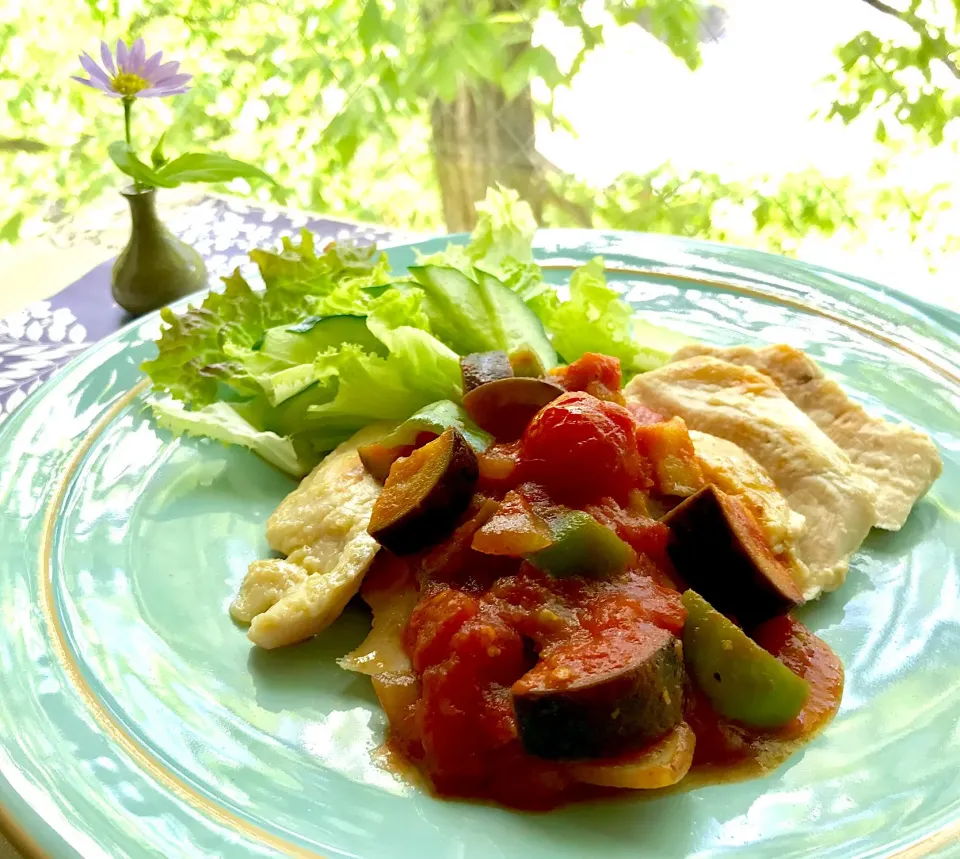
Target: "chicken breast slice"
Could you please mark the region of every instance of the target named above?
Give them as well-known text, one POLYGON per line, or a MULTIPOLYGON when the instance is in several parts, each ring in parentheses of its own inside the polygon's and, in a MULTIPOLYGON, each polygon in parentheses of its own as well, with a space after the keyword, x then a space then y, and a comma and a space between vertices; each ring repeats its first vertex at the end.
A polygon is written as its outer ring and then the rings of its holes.
POLYGON ((278 507, 267 522, 267 539, 271 548, 289 556, 285 559, 267 559, 253 562, 229 611, 238 621, 250 623, 248 638, 260 647, 270 649, 296 643, 317 634, 336 619, 357 592, 364 575, 380 546, 367 532, 370 514, 382 487, 367 472, 360 461, 356 448, 382 438, 392 425, 382 424, 364 428, 329 454, 278 507))
POLYGON ((769 377, 751 368, 705 356, 680 360, 634 378, 625 390, 625 396, 663 415, 682 417, 690 428, 733 442, 749 454, 767 473, 792 509, 804 517, 805 527, 797 542, 796 555, 806 568, 806 579, 802 584, 805 598, 810 599, 823 590, 833 590, 842 585, 852 554, 858 549, 876 519, 874 504, 875 486, 856 471, 848 456, 821 431, 812 420, 793 404, 769 377))
POLYGON ((792 402, 812 419, 850 458, 858 470, 877 486, 875 526, 888 530, 899 530, 906 521, 915 502, 925 494, 942 472, 942 463, 938 450, 928 435, 906 424, 892 422, 871 415, 860 405, 852 401, 836 382, 826 377, 818 365, 802 351, 786 345, 774 345, 756 349, 746 346, 723 348, 694 345, 679 350, 673 358, 679 360, 698 355, 707 355, 736 364, 752 367, 769 376, 792 402))

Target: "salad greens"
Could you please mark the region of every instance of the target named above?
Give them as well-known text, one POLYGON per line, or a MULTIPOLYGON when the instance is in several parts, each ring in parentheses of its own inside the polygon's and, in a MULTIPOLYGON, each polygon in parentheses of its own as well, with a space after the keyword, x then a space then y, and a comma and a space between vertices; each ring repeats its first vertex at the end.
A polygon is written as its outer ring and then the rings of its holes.
POLYGON ((238 270, 224 280, 225 287, 179 315, 165 308, 157 356, 143 364, 158 396, 151 405, 160 427, 247 447, 291 475, 302 476, 330 450, 372 420, 402 420, 438 400, 461 401, 459 357, 470 352, 495 349, 532 351, 547 368, 575 360, 589 350, 619 357, 626 377, 661 365, 685 338, 634 318, 632 309, 605 280, 602 260, 598 258, 574 271, 567 301, 560 298, 533 259, 532 241, 536 225, 529 207, 513 191, 497 189, 478 208, 481 218, 469 242, 419 259, 407 277, 392 277, 386 255, 373 248, 333 243, 319 250, 306 230, 297 242, 285 238, 280 253, 255 249, 251 254, 265 288, 254 289, 238 270))

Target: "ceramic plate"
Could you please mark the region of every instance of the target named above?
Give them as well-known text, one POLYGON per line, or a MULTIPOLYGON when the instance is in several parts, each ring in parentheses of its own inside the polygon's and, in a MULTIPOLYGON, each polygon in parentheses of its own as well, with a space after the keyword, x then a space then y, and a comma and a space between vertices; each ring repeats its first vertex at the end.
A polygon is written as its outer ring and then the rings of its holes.
MULTIPOLYGON (((945 473, 899 533, 873 533, 856 559, 844 589, 805 608, 800 616, 842 656, 848 674, 842 708, 826 732, 767 778, 657 796, 636 795, 535 815, 431 798, 370 762, 385 726, 367 678, 341 671, 333 661, 361 641, 369 619, 353 607, 319 639, 278 653, 254 650, 226 611, 250 560, 266 554, 265 519, 294 484, 253 455, 202 441, 176 441, 151 425, 139 363, 151 354, 156 316, 126 329, 87 352, 25 403, 4 425, 0 437, 0 800, 6 832, 31 857, 312 857, 506 859, 770 857, 960 856, 960 323, 958 317, 882 288, 789 260, 726 247, 632 234, 545 231, 536 247, 552 281, 562 286, 573 266, 599 254, 640 313, 716 344, 786 342, 807 350, 872 412, 925 427, 942 451, 945 473)), ((413 261, 412 246, 390 251, 397 272, 413 261)))

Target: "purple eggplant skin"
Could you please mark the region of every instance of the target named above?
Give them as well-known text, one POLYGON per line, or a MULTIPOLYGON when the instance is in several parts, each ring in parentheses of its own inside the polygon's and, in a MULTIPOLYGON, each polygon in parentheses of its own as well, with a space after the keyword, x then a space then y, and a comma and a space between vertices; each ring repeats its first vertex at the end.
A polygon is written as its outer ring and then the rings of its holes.
POLYGON ((449 428, 437 438, 416 450, 408 457, 398 460, 391 468, 383 489, 372 510, 368 532, 377 542, 397 555, 412 554, 440 541, 449 535, 470 503, 479 475, 478 461, 475 453, 458 429, 449 428))
POLYGON ((570 760, 615 757, 638 749, 668 732, 682 721, 685 673, 681 642, 668 631, 649 625, 649 630, 626 664, 594 674, 586 674, 559 688, 550 681, 549 674, 534 668, 513 686, 512 695, 522 744, 529 754, 549 760, 570 760))
POLYGON ((483 384, 464 395, 463 406, 473 419, 481 428, 494 435, 499 442, 510 442, 520 438, 531 420, 542 408, 565 392, 563 388, 547 380, 527 377, 510 377, 483 384))
POLYGON ((470 354, 461 358, 460 363, 462 386, 464 394, 484 384, 502 379, 511 378, 515 375, 509 358, 504 351, 490 351, 470 354))
POLYGON ((748 630, 773 617, 785 614, 801 605, 804 599, 788 568, 775 557, 751 515, 737 498, 728 495, 711 484, 686 499, 661 519, 671 530, 668 553, 680 577, 720 612, 735 619, 748 630))

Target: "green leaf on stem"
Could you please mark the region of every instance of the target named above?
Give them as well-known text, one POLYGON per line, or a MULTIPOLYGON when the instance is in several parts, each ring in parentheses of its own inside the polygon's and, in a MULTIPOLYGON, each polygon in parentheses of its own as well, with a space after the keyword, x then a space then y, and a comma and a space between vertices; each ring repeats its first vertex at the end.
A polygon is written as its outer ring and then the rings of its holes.
POLYGON ((120 171, 130 177, 141 186, 173 188, 180 182, 163 176, 139 160, 123 141, 115 141, 109 145, 108 151, 111 158, 120 171))
POLYGON ((262 179, 277 185, 273 179, 258 167, 217 153, 186 153, 169 162, 159 169, 157 175, 166 181, 171 181, 177 184, 191 182, 206 182, 210 183, 225 182, 238 178, 253 179, 262 179))
POLYGON ((163 150, 163 145, 165 141, 166 132, 164 132, 158 140, 150 155, 152 165, 157 169, 159 169, 165 165, 168 160, 165 156, 163 150))

